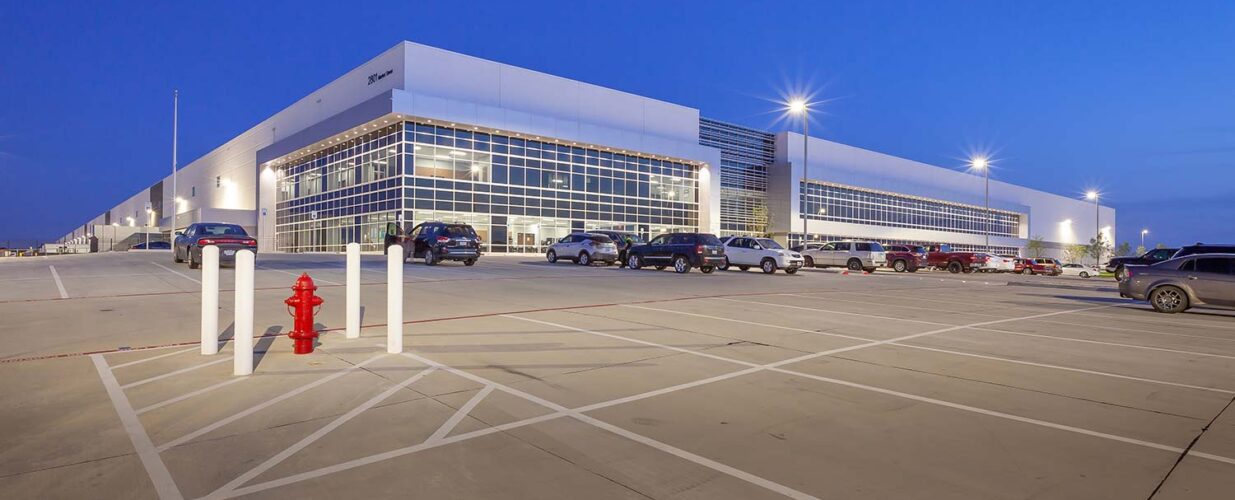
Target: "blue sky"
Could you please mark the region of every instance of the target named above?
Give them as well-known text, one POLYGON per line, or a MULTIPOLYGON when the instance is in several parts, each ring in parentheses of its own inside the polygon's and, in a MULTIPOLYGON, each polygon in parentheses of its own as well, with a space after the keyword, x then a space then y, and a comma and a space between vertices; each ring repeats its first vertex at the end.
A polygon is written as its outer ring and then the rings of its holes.
POLYGON ((843 2, 366 2, 355 6, 306 0, 231 3, 226 9, 213 2, 5 2, 0 13, 0 241, 55 238, 153 182, 170 169, 170 90, 181 88, 181 164, 185 164, 401 40, 410 40, 699 108, 705 116, 756 127, 781 129, 774 101, 788 89, 811 89, 824 104, 810 132, 814 135, 941 166, 960 168, 968 152, 987 149, 997 158, 994 178, 1070 196, 1097 187, 1118 211, 1118 240, 1136 242, 1142 226, 1151 229, 1147 244, 1235 241, 1235 29, 1235 2, 1112 1, 1108 2, 919 1, 843 2))

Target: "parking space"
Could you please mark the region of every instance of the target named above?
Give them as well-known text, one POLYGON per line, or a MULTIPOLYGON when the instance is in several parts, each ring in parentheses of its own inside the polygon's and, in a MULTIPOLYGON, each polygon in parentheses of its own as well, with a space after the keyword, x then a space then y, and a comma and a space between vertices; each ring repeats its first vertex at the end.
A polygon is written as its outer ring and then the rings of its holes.
MULTIPOLYGON (((404 266, 405 352, 385 353, 385 257, 364 256, 362 278, 363 331, 359 339, 343 338, 344 260, 335 255, 262 255, 257 264, 257 369, 252 377, 231 377, 231 294, 220 297, 223 350, 213 358, 198 354, 199 273, 158 254, 63 256, 0 267, 0 318, 7 342, 0 349, 6 428, 23 430, 0 436, 0 489, 13 497, 79 497, 98 489, 131 498, 359 497, 403 491, 430 498, 1226 498, 1235 476, 1235 419, 1228 410, 1235 395, 1235 315, 1207 312, 1166 317, 1109 292, 1114 282, 1032 276, 874 273, 867 275, 808 269, 793 276, 730 271, 704 275, 545 263, 541 257, 486 257, 475 265, 404 266), (285 333, 292 323, 281 301, 302 271, 314 276, 327 303, 316 320, 326 331, 315 354, 294 356, 285 333), (62 297, 48 266, 54 266, 68 298, 62 297)), ((222 270, 221 288, 231 289, 231 269, 222 270)))

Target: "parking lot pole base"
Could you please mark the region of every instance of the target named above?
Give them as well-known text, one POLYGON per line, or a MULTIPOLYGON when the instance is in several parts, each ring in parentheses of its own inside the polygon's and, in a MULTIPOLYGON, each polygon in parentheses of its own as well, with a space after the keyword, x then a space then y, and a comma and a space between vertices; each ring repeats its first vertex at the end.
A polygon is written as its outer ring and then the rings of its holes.
POLYGON ((202 248, 202 276, 201 280, 202 290, 201 317, 201 340, 200 349, 202 355, 213 355, 218 353, 219 277, 219 248, 214 245, 208 245, 202 248))
POLYGON ((403 349, 403 276, 404 254, 402 245, 391 245, 388 250, 387 295, 388 299, 387 310, 387 353, 401 353, 403 349))
POLYGON ((360 243, 351 242, 346 247, 346 338, 351 339, 359 338, 361 322, 360 311, 360 243))
POLYGON ((255 254, 248 249, 237 251, 235 267, 235 301, 234 306, 235 316, 233 341, 234 349, 234 375, 241 376, 253 374, 254 282, 255 254))

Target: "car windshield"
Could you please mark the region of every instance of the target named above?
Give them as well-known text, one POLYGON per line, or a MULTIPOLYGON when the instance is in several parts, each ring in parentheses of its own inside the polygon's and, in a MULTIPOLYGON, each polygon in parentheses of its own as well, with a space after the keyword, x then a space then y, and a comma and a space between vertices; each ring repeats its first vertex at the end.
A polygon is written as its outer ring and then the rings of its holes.
POLYGON ((199 226, 199 235, 210 236, 220 236, 224 235, 231 236, 248 236, 243 228, 237 225, 231 224, 203 224, 199 226))
POLYGON ((719 246, 722 244, 719 240, 715 235, 709 234, 697 234, 697 243, 703 245, 719 246))
POLYGON ((771 239, 761 238, 756 240, 763 248, 768 249, 778 250, 783 248, 780 244, 775 241, 771 239))
POLYGON ((914 247, 910 247, 912 253, 926 253, 926 251, 925 247, 919 246, 912 246, 914 247))
POLYGON ((870 242, 870 251, 875 252, 885 252, 885 251, 884 247, 880 244, 876 242, 870 242))
POLYGON ((447 236, 454 237, 474 237, 475 233, 471 227, 466 225, 448 225, 443 228, 442 233, 447 236))

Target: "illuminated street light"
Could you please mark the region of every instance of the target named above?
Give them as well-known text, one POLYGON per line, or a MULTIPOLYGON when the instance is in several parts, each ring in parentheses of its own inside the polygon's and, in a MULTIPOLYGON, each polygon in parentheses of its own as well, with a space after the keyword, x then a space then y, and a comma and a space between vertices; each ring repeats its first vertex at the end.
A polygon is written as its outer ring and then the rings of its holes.
MULTIPOLYGON (((1100 192, 1091 189, 1086 192, 1085 197, 1086 199, 1094 202, 1095 212, 1095 243, 1099 242, 1101 238, 1100 213, 1100 206, 1099 204, 1100 192)), ((1100 249, 1097 253, 1095 265, 1100 265, 1101 255, 1100 249)))
MULTIPOLYGON (((789 101, 787 109, 790 114, 801 117, 803 126, 803 151, 802 174, 802 186, 805 187, 807 183, 808 173, 807 167, 808 159, 808 141, 809 105, 804 98, 794 98, 789 101)), ((809 239, 808 220, 805 209, 801 214, 803 222, 803 238, 802 243, 804 246, 809 239)), ((804 202, 806 194, 803 188, 799 193, 799 196, 804 202)))
POLYGON ((1140 233, 1141 237, 1141 248, 1144 249, 1145 247, 1145 235, 1149 233, 1149 229, 1142 229, 1140 233))
POLYGON ((971 157, 970 165, 972 169, 983 171, 985 182, 985 250, 990 253, 991 250, 990 245, 991 219, 989 191, 989 175, 990 167, 988 159, 982 156, 971 157))

